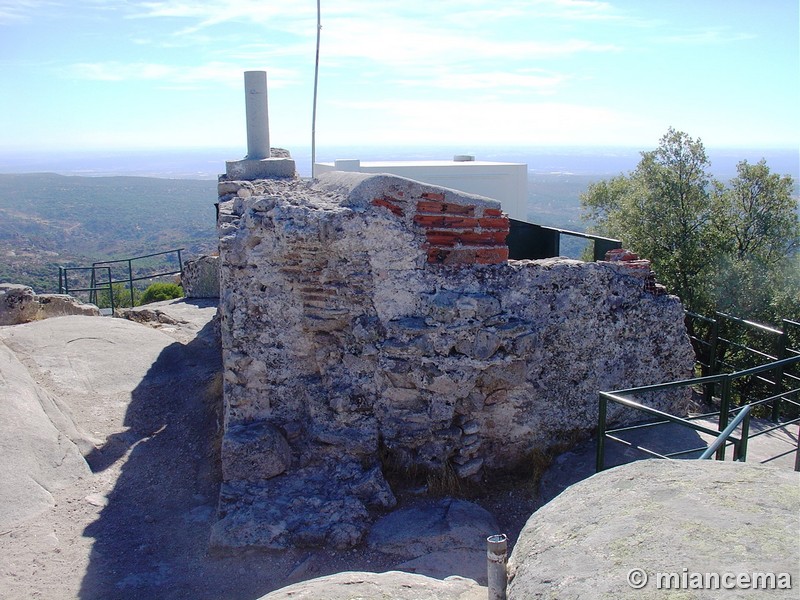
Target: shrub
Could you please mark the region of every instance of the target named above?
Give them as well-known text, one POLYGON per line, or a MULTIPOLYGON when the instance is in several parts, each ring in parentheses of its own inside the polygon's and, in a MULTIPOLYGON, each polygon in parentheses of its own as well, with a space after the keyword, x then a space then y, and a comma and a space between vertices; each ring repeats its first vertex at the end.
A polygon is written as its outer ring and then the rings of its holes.
MULTIPOLYGON (((130 288, 124 283, 114 283, 111 287, 113 291, 114 309, 132 307, 130 288)), ((97 292, 95 303, 99 308, 111 308, 111 299, 108 288, 100 288, 97 292)), ((133 306, 140 304, 141 291, 135 288, 133 289, 133 306)))
POLYGON ((141 297, 140 303, 145 304, 183 297, 183 290, 181 286, 175 283, 153 283, 144 290, 141 297))

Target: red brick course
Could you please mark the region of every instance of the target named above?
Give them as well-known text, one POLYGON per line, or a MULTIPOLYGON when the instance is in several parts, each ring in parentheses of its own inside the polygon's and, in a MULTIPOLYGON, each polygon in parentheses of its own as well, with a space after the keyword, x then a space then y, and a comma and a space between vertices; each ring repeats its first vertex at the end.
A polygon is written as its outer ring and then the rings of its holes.
POLYGON ((466 206, 456 204, 422 200, 417 203, 417 213, 431 213, 435 214, 444 213, 455 215, 474 216, 476 206, 466 206))
POLYGON ((421 194, 422 198, 435 201, 444 202, 446 196, 442 193, 437 193, 425 192, 421 194))
POLYGON ((425 233, 425 248, 428 263, 452 265, 485 264, 498 264, 508 260, 508 249, 506 241, 509 231, 509 218, 499 209, 470 204, 460 204, 446 201, 446 192, 424 192, 417 198, 406 198, 402 192, 396 192, 396 197, 386 196, 372 200, 372 206, 385 208, 398 217, 404 217, 411 211, 413 224, 425 233))
POLYGON ((479 264, 498 264, 507 261, 509 257, 509 250, 507 246, 500 248, 480 249, 476 251, 476 262, 479 264))
POLYGON ((443 215, 422 215, 418 214, 413 217, 415 223, 425 228, 437 227, 444 228, 472 229, 478 227, 479 223, 478 219, 467 217, 443 215))
POLYGON ((376 198, 372 200, 372 205, 387 208, 391 212, 397 216, 403 217, 405 213, 402 208, 396 203, 398 201, 393 198, 387 197, 383 198, 376 198))

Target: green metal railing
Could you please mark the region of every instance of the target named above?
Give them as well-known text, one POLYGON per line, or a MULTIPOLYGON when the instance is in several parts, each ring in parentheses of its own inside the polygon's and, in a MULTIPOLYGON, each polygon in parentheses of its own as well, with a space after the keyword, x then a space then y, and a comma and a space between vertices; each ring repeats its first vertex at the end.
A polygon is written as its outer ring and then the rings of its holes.
POLYGON ((89 292, 89 302, 97 303, 97 293, 107 290, 109 295, 112 315, 115 309, 115 303, 112 285, 121 283, 126 285, 130 294, 131 306, 135 306, 135 282, 153 279, 159 277, 183 274, 181 253, 185 248, 179 248, 162 252, 144 255, 123 259, 107 261, 100 261, 93 263, 91 267, 59 267, 59 293, 68 294, 76 292, 89 292), (134 275, 134 262, 146 260, 169 255, 177 255, 177 268, 142 273, 137 270, 134 275), (89 272, 89 287, 82 287, 70 286, 69 273, 89 272), (125 265, 126 277, 115 279, 111 276, 115 265, 125 265), (101 279, 98 275, 98 271, 105 273, 105 277, 101 279))
POLYGON ((622 242, 618 240, 581 232, 558 228, 548 227, 522 221, 510 219, 510 230, 507 240, 510 259, 540 259, 560 256, 561 235, 589 240, 593 242, 593 261, 604 260, 606 254, 609 250, 622 248, 622 242))
POLYGON ((112 290, 112 284, 111 267, 63 267, 59 266, 59 293, 65 294, 69 294, 77 292, 89 292, 90 296, 90 301, 96 301, 96 294, 98 290, 101 291, 107 290, 109 294, 112 314, 115 308, 112 290), (70 272, 77 273, 87 271, 91 273, 89 287, 78 287, 69 285, 68 276, 70 272), (104 281, 98 281, 97 274, 97 270, 105 271, 106 276, 104 281))
MULTIPOLYGON (((676 423, 700 433, 717 436, 728 428, 731 414, 741 412, 746 406, 748 414, 740 439, 730 435, 729 439, 734 446, 734 460, 746 460, 747 440, 800 421, 800 417, 795 417, 751 434, 749 430, 749 412, 758 406, 772 404, 774 415, 776 405, 787 403, 800 408, 800 386, 789 389, 782 389, 787 369, 800 367, 800 354, 795 356, 733 373, 712 375, 680 381, 599 393, 599 406, 596 457, 596 468, 598 472, 605 468, 605 445, 607 439, 630 446, 634 445, 614 434, 670 423, 676 423), (649 407, 631 398, 643 394, 685 388, 712 388, 718 386, 720 390, 720 410, 684 419, 649 407), (782 388, 775 394, 755 400, 749 398, 737 407, 735 401, 743 397, 733 393, 735 383, 750 378, 760 378, 769 372, 782 388), (607 428, 608 402, 636 410, 658 420, 614 429, 607 428), (694 421, 714 417, 718 417, 718 427, 716 431, 694 421)), ((660 458, 670 458, 706 450, 705 446, 666 454, 656 452, 640 446, 635 447, 643 453, 660 458)), ((725 444, 716 451, 718 460, 725 460, 725 444)))
POLYGON ((732 436, 733 433, 740 424, 742 425, 742 434, 740 440, 739 455, 743 462, 746 455, 746 446, 749 436, 750 406, 745 406, 719 435, 699 457, 700 460, 709 459, 723 447, 732 436))
MULTIPOLYGON (((744 370, 751 367, 800 355, 800 323, 786 319, 782 320, 782 330, 717 312, 713 319, 687 311, 686 324, 696 354, 698 371, 703 375, 744 370)), ((780 394, 784 385, 791 389, 800 386, 800 369, 776 370, 774 377, 770 378, 761 375, 736 391, 740 395, 752 395, 759 390, 771 389, 780 394)), ((778 421, 782 404, 782 398, 772 404, 771 420, 778 421)), ((714 390, 710 387, 705 390, 704 398, 707 403, 711 401, 714 390)), ((800 415, 799 409, 794 414, 800 415)))

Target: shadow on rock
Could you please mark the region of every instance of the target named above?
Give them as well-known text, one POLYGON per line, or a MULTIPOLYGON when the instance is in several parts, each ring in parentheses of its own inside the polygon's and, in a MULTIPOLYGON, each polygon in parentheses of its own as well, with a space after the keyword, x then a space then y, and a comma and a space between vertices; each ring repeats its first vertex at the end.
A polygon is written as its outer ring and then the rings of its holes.
POLYGON ((84 530, 84 535, 95 540, 80 596, 83 600, 100 599, 206 597, 204 575, 197 567, 206 552, 209 529, 214 516, 219 477, 215 470, 219 399, 216 387, 221 366, 219 344, 213 342, 213 321, 208 323, 195 340, 185 345, 177 342, 166 347, 133 392, 124 423, 129 428, 124 432, 111 435, 103 446, 86 457, 94 472, 104 471, 120 459, 126 460, 107 503, 97 520, 84 530))
MULTIPOLYGON (((675 424, 665 423, 659 425, 626 431, 618 436, 625 440, 625 444, 607 440, 605 446, 605 469, 654 457, 641 449, 662 454, 684 451, 688 453, 676 458, 689 459, 697 459, 708 443, 695 431, 675 424)), ((556 457, 540 481, 539 500, 541 504, 547 503, 572 485, 594 475, 596 471, 596 459, 597 439, 593 438, 556 457)))

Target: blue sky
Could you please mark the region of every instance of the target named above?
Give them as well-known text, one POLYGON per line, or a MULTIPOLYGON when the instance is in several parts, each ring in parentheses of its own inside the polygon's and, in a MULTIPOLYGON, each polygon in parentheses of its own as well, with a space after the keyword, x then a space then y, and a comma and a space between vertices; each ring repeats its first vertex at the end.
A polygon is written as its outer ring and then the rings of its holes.
MULTIPOLYGON (((799 147, 800 139, 800 51, 798 0, 507 0, 500 2, 465 0, 322 0, 322 34, 317 133, 317 146, 370 145, 543 146, 584 145, 653 148, 670 125, 701 139, 707 147, 799 147)), ((138 149, 184 147, 245 147, 243 71, 267 70, 272 144, 290 149, 310 146, 316 17, 315 0, 148 0, 0 0, 0 150, 138 149)))

